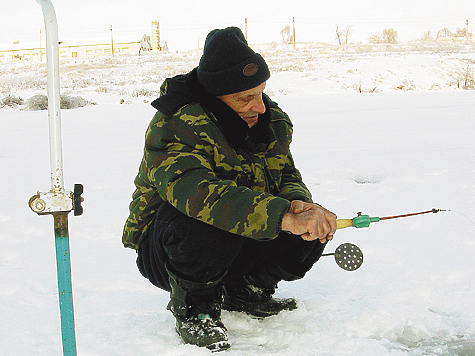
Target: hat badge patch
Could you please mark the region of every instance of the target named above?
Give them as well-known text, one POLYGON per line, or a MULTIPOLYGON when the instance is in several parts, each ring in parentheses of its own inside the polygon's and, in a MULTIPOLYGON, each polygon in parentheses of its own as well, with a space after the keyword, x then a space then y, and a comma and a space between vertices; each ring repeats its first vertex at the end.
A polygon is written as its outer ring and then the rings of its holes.
POLYGON ((243 70, 243 74, 248 77, 252 76, 256 74, 258 70, 258 66, 254 63, 250 63, 245 66, 243 70))

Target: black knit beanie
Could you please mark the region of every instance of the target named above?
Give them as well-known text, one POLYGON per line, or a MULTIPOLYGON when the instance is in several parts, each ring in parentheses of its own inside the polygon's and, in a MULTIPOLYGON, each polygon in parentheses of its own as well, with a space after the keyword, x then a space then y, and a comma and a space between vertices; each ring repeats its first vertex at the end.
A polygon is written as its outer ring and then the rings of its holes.
POLYGON ((266 81, 270 77, 270 73, 266 63, 263 58, 249 47, 243 34, 239 28, 235 27, 229 27, 224 29, 216 29, 210 32, 206 39, 202 56, 197 71, 198 80, 207 91, 216 96, 231 94, 251 89, 258 86, 266 81))

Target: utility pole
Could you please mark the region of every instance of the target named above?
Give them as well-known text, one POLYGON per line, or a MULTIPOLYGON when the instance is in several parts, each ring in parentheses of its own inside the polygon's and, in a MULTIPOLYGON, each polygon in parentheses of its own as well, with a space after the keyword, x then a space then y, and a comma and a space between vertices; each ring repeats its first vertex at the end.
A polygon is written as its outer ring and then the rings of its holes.
POLYGON ((295 37, 295 19, 293 16, 293 37, 292 35, 293 41, 293 48, 295 49, 296 40, 295 37))
POLYGON ((39 49, 39 57, 41 63, 42 61, 42 32, 40 27, 40 34, 39 49))
POLYGON ((247 42, 248 36, 247 27, 248 21, 246 16, 245 21, 245 38, 247 42))
POLYGON ((111 34, 111 50, 112 56, 114 56, 114 52, 113 37, 113 29, 111 24, 110 28, 111 34))

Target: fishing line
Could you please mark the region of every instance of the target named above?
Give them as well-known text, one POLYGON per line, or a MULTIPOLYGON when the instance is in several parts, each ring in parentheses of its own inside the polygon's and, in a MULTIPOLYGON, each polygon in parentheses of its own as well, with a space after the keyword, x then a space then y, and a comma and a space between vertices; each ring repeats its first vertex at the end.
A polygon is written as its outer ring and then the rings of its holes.
POLYGON ((445 211, 453 212, 459 214, 463 216, 470 221, 473 226, 475 226, 475 223, 466 215, 460 212, 453 210, 448 209, 448 210, 445 211))

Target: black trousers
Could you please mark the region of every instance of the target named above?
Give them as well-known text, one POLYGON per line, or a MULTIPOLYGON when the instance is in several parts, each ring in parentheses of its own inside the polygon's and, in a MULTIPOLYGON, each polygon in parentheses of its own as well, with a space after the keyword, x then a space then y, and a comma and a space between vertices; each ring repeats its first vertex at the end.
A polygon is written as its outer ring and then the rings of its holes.
POLYGON ((311 241, 305 241, 299 236, 283 232, 276 238, 272 240, 262 241, 255 240, 221 230, 185 215, 169 204, 164 202, 159 208, 149 229, 147 238, 142 242, 138 250, 137 265, 142 275, 148 279, 156 286, 167 291, 171 291, 167 269, 184 279, 199 283, 206 283, 217 279, 225 274, 224 281, 231 280, 247 275, 266 275, 270 283, 276 283, 282 280, 290 281, 302 278, 320 258, 326 244, 322 244, 319 240, 311 241))

